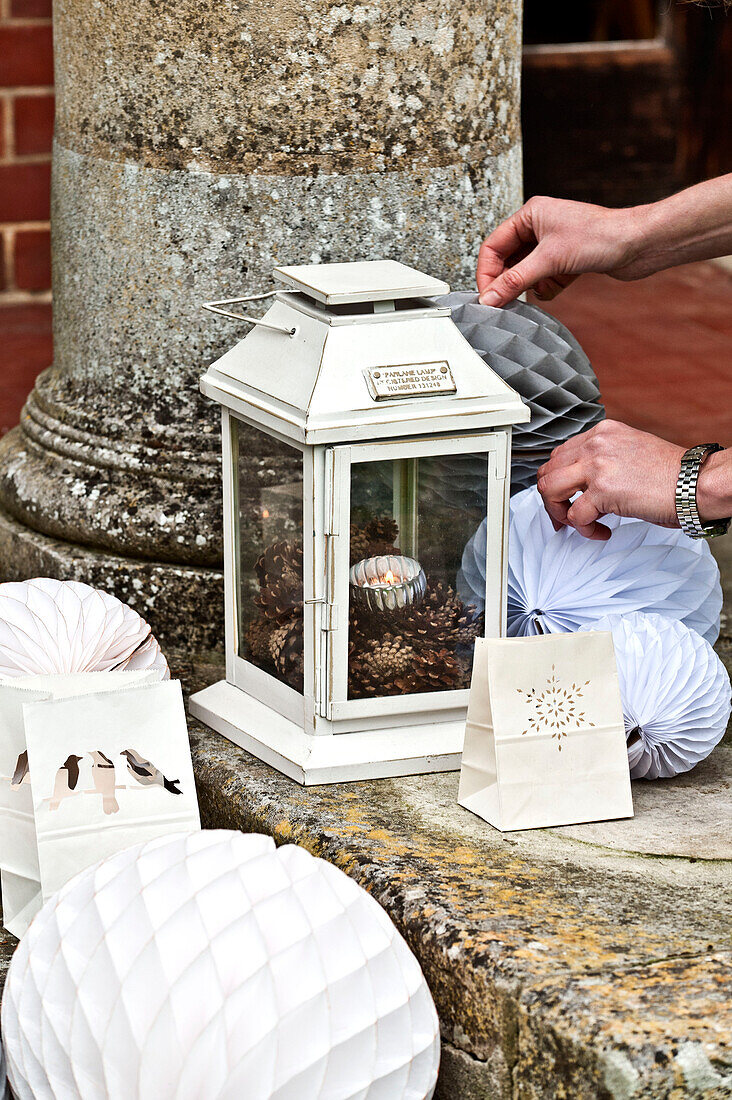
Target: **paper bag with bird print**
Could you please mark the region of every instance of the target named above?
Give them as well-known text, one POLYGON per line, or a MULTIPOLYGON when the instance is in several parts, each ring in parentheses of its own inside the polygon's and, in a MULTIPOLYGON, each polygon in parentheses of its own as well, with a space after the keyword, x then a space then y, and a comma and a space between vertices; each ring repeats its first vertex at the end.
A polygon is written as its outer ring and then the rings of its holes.
POLYGON ((80 870, 130 845, 168 833, 197 830, 200 824, 181 687, 175 680, 116 691, 31 703, 24 707, 25 730, 32 785, 41 887, 44 901, 80 870))
POLYGON ((503 831, 632 817, 633 811, 624 725, 612 639, 610 632, 588 632, 507 639, 479 639, 476 644, 458 796, 459 803, 503 831))
POLYGON ((2 891, 3 925, 15 935, 22 935, 41 904, 35 826, 23 720, 23 703, 51 698, 50 693, 22 687, 0 686, 0 887, 2 891))
POLYGON ((3 925, 15 935, 22 935, 41 904, 40 877, 30 774, 23 717, 23 703, 117 688, 158 681, 161 677, 158 670, 123 671, 24 676, 0 680, 0 885, 2 889, 3 925))

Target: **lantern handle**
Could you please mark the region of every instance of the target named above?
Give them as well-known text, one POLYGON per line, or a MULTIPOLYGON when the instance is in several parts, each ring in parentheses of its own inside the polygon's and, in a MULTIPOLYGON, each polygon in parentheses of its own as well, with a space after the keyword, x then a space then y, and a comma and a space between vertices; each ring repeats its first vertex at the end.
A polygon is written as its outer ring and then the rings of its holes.
POLYGON ((202 303, 202 308, 213 313, 230 318, 244 321, 291 337, 297 333, 297 327, 287 328, 251 316, 233 312, 222 307, 263 300, 275 295, 277 291, 230 299, 202 303))

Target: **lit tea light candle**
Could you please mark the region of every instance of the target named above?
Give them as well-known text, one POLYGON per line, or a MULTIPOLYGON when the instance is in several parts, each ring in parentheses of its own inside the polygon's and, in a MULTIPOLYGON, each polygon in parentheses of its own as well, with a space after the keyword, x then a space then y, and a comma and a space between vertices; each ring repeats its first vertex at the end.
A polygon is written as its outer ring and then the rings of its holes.
POLYGON ((409 557, 389 555, 366 558, 350 568, 349 578, 352 601, 372 612, 388 612, 401 610, 420 604, 426 591, 426 576, 419 562, 409 557))

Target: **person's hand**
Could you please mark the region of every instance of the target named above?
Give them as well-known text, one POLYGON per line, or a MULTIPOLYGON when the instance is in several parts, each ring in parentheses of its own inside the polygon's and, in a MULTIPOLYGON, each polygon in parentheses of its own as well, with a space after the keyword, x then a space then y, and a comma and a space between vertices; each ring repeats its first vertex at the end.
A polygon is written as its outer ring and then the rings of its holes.
POLYGON ((595 427, 571 439, 554 450, 550 460, 539 469, 537 485, 556 530, 570 525, 586 538, 606 541, 612 534, 607 526, 599 522, 602 516, 609 514, 643 519, 664 527, 679 527, 675 505, 675 489, 684 448, 618 422, 606 420, 595 427), (570 499, 579 492, 580 496, 571 504, 570 499))
POLYGON ((476 278, 481 303, 493 306, 503 306, 531 288, 541 300, 550 300, 580 274, 586 272, 603 272, 619 279, 633 279, 645 274, 635 262, 640 246, 640 219, 635 209, 614 210, 579 202, 543 197, 534 197, 490 234, 480 248, 476 278))
POLYGON ((481 246, 477 268, 477 283, 481 303, 501 307, 532 287, 543 300, 552 298, 584 271, 604 273, 621 280, 637 279, 675 265, 732 253, 732 172, 725 176, 698 184, 658 202, 627 209, 612 209, 571 201, 535 196, 493 232, 481 246))

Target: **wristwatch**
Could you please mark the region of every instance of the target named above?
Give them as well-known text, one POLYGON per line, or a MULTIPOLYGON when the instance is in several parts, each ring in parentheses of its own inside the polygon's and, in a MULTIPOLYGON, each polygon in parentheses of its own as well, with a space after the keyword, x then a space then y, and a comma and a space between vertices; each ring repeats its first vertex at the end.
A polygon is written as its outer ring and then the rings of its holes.
POLYGON ((676 512, 682 530, 693 539, 717 537, 726 533, 730 525, 730 518, 715 521, 708 524, 703 524, 698 513, 696 495, 698 478, 702 466, 709 455, 724 449, 717 442, 697 445, 687 450, 682 457, 680 470, 675 493, 676 512))

